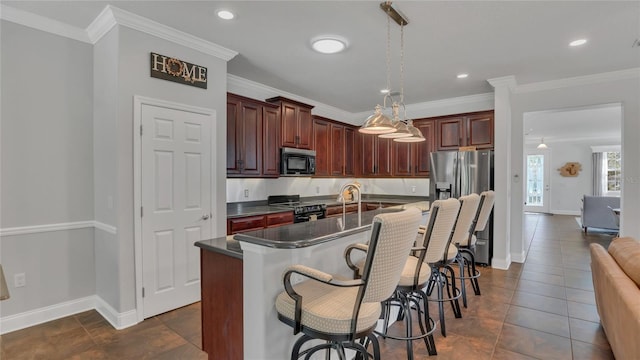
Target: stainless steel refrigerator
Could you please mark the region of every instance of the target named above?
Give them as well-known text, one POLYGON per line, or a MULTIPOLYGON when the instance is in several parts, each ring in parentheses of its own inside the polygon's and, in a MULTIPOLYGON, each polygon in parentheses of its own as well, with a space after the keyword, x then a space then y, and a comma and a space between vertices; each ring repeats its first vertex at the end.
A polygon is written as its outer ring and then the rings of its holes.
MULTIPOLYGON (((430 184, 430 200, 446 199, 451 197, 455 198, 472 193, 479 194, 484 191, 493 189, 493 150, 481 150, 479 151, 443 151, 431 153, 430 184)), ((493 249, 493 212, 487 227, 484 231, 477 234, 475 257, 477 263, 490 265, 493 249)))

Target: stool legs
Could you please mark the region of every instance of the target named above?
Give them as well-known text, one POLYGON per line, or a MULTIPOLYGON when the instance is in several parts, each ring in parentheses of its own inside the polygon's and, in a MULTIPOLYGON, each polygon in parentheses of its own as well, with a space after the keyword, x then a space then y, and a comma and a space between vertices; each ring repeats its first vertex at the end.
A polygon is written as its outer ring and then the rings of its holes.
POLYGON ((446 329, 444 313, 444 302, 449 301, 456 318, 462 317, 458 299, 461 295, 461 291, 456 287, 455 274, 451 266, 450 265, 436 264, 432 266, 432 271, 430 281, 427 287, 427 294, 430 295, 435 287, 437 287, 437 299, 431 300, 438 302, 440 325, 442 335, 446 337, 446 329), (447 298, 444 297, 445 287, 447 292, 447 298), (451 279, 451 283, 449 283, 449 278, 451 279))

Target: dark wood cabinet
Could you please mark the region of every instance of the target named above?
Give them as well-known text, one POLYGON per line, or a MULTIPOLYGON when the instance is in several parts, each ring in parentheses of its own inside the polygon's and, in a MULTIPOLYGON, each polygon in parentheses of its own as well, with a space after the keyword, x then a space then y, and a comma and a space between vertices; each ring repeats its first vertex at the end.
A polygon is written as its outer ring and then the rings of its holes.
POLYGON ((314 148, 316 152, 316 177, 324 177, 329 176, 334 177, 351 176, 355 176, 355 140, 356 132, 354 127, 318 116, 313 116, 314 142, 314 148))
POLYGON ((312 121, 311 110, 313 106, 305 104, 282 97, 276 97, 265 100, 268 102, 276 104, 280 106, 281 118, 281 133, 280 144, 284 147, 288 147, 308 149, 312 149, 312 134, 313 130, 312 121))
MULTIPOLYGON (((335 217, 342 216, 343 212, 343 206, 341 205, 330 205, 332 206, 327 206, 326 213, 326 217, 335 217)), ((358 211, 358 205, 357 203, 355 204, 346 204, 345 207, 345 212, 346 214, 355 213, 358 211)))
POLYGON ((265 228, 279 226, 293 223, 293 211, 284 211, 286 212, 272 213, 264 215, 244 216, 246 217, 231 218, 227 219, 227 235, 237 234, 235 233, 250 231, 263 229, 265 228))
POLYGON ((355 150, 356 148, 356 135, 357 131, 356 128, 349 126, 345 126, 344 135, 344 170, 343 175, 352 177, 356 175, 356 168, 355 164, 356 154, 355 150))
POLYGON ((478 149, 491 149, 494 145, 494 122, 493 111, 485 111, 476 113, 460 114, 451 116, 441 117, 436 119, 436 130, 437 150, 456 150, 460 147, 467 146, 474 146, 478 149))
POLYGON ((359 135, 358 151, 360 155, 359 168, 359 176, 370 177, 383 177, 392 175, 392 139, 380 138, 375 135, 358 133, 359 135))
POLYGON ((428 177, 430 173, 430 153, 435 150, 435 136, 434 131, 435 125, 433 120, 427 119, 422 119, 418 120, 414 120, 413 125, 422 133, 426 140, 415 144, 415 166, 413 175, 419 177, 428 177))
POLYGON ((329 122, 320 118, 314 117, 313 122, 314 144, 314 148, 316 152, 316 167, 315 176, 328 176, 330 173, 330 161, 334 152, 331 148, 330 126, 329 122))
POLYGON ((208 359, 243 359, 243 260, 200 248, 201 298, 202 348, 208 355, 208 359))
POLYGON ((406 177, 410 177, 414 175, 414 169, 415 167, 414 162, 416 161, 415 150, 416 144, 408 143, 396 142, 392 142, 393 150, 393 176, 406 177))
POLYGON ((279 107, 233 94, 228 94, 227 99, 227 177, 279 177, 279 158, 278 137, 279 107))

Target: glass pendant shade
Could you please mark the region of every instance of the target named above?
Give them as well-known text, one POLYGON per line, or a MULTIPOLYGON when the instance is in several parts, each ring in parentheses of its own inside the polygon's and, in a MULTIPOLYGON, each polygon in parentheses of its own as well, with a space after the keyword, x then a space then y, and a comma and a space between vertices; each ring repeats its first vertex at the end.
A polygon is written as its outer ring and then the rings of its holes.
POLYGON ((392 133, 397 131, 391 119, 387 116, 382 113, 382 107, 378 104, 375 109, 375 113, 367 118, 365 122, 359 130, 359 132, 366 134, 383 134, 392 133))
POLYGON ((394 138, 393 140, 396 142, 408 142, 406 143, 415 142, 419 142, 426 141, 426 140, 421 132, 415 127, 411 123, 407 125, 408 130, 411 134, 411 136, 407 137, 394 138))
POLYGON ((548 146, 544 143, 544 139, 542 137, 541 142, 537 147, 537 149, 548 149, 548 146))

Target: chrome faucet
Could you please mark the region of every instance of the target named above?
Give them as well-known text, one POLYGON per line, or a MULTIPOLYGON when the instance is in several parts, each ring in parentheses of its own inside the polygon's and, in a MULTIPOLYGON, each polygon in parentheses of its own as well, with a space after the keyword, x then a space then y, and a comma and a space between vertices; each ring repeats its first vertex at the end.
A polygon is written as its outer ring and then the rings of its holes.
POLYGON ((346 214, 346 200, 344 194, 347 190, 352 194, 351 196, 352 200, 355 195, 353 195, 353 190, 357 191, 357 201, 358 209, 357 207, 358 219, 358 225, 361 226, 361 200, 362 196, 361 189, 361 184, 356 181, 355 182, 347 183, 341 187, 337 200, 338 202, 342 202, 343 208, 343 218, 346 214))

